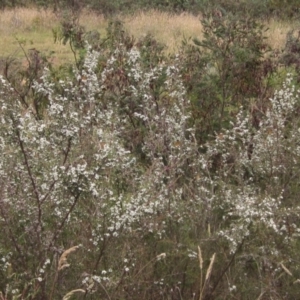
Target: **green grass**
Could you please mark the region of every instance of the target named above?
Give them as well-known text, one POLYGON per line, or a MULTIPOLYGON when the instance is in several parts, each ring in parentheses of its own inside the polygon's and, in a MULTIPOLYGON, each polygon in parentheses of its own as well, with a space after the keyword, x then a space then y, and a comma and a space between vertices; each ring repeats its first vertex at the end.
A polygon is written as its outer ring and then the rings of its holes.
POLYGON ((3 58, 10 56, 22 59, 24 56, 23 49, 26 50, 34 48, 47 56, 53 55, 54 59, 58 61, 64 61, 72 59, 71 51, 68 47, 58 43, 54 44, 54 39, 52 33, 52 28, 59 25, 59 20, 52 14, 46 11, 39 11, 31 9, 20 9, 13 10, 5 10, 0 13, 0 34, 2 46, 0 50, 0 57, 3 58))

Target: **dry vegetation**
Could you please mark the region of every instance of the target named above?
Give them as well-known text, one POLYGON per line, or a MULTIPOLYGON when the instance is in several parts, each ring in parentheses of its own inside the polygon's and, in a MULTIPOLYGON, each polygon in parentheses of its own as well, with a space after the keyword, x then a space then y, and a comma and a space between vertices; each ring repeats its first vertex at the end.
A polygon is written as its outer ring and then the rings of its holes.
POLYGON ((124 26, 94 13, 82 12, 78 21, 85 29, 70 20, 70 15, 59 16, 49 11, 29 9, 0 11, 0 33, 2 40, 0 57, 0 110, 0 266, 0 300, 16 299, 45 300, 81 298, 90 299, 172 300, 299 299, 300 255, 298 240, 300 236, 299 175, 300 165, 299 96, 300 78, 294 78, 300 71, 300 40, 290 35, 287 45, 282 53, 288 31, 296 27, 297 23, 269 20, 264 32, 255 20, 229 14, 222 17, 213 10, 202 18, 191 14, 169 14, 156 10, 118 15, 124 26), (51 56, 56 66, 45 69, 42 54, 51 56), (180 43, 184 37, 195 37, 194 42, 199 48, 180 43), (165 52, 179 54, 167 56, 149 36, 166 45, 165 52), (54 42, 53 32, 58 41, 70 42, 69 46, 54 42), (272 48, 280 51, 270 51, 266 44, 266 37, 272 48), (75 60, 76 67, 63 63, 75 60), (86 47, 85 39, 89 39, 90 47, 86 47))
POLYGON ((270 22, 266 25, 269 29, 267 33, 269 43, 272 48, 276 49, 280 49, 285 46, 286 37, 287 33, 291 30, 294 30, 299 24, 294 23, 290 23, 282 21, 274 20, 275 19, 268 21, 270 22))
POLYGON ((197 37, 201 36, 202 25, 200 21, 200 16, 194 16, 190 14, 183 13, 179 15, 171 15, 164 12, 156 11, 151 11, 146 13, 144 12, 140 12, 132 16, 123 17, 124 24, 130 34, 138 38, 143 36, 146 34, 150 34, 154 36, 158 41, 163 43, 167 45, 167 51, 173 52, 177 49, 181 42, 184 37, 197 36, 197 37))
POLYGON ((14 10, 5 10, 0 13, 0 33, 2 44, 0 57, 12 56, 15 57, 23 57, 23 54, 19 44, 20 42, 24 47, 24 49, 36 48, 38 50, 47 55, 54 53, 62 60, 70 57, 70 51, 62 45, 53 43, 52 28, 54 26, 59 22, 55 15, 48 11, 23 8, 19 8, 14 10))
MULTIPOLYGON (((22 56, 22 52, 19 46, 20 41, 26 49, 35 48, 43 53, 56 57, 61 61, 72 59, 72 55, 68 47, 60 44, 53 44, 52 28, 59 25, 59 17, 49 11, 24 8, 19 8, 14 10, 5 10, 0 12, 0 33, 2 45, 0 52, 0 57, 11 55, 22 56)), ((165 50, 169 53, 175 52, 184 37, 201 37, 201 23, 199 22, 200 16, 183 13, 179 15, 173 15, 163 12, 153 10, 148 12, 139 12, 133 15, 121 16, 120 17, 129 33, 138 39, 147 34, 153 35, 158 41, 163 43, 167 46, 165 50)), ((297 25, 280 21, 271 20, 267 25, 269 29, 266 33, 268 37, 270 45, 275 48, 280 48, 284 45, 287 32, 297 25)), ((89 30, 98 30, 101 34, 105 34, 105 29, 109 21, 102 16, 89 12, 83 12, 80 18, 80 23, 89 30)))

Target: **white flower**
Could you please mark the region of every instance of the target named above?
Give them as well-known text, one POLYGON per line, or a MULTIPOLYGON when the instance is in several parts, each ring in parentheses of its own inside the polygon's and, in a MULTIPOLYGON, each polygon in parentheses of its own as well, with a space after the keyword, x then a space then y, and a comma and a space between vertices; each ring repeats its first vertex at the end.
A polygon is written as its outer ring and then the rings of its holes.
POLYGON ((235 285, 231 285, 233 286, 229 287, 229 291, 231 292, 236 291, 236 286, 235 285))

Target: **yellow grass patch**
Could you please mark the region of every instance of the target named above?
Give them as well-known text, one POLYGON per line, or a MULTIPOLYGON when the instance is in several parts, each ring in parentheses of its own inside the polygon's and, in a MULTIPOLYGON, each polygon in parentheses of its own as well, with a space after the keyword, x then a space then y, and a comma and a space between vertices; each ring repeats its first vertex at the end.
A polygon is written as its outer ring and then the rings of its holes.
POLYGON ((290 23, 282 21, 271 19, 266 25, 266 27, 270 29, 267 31, 268 41, 269 45, 274 49, 280 49, 284 47, 286 40, 287 33, 291 30, 296 29, 296 23, 290 23))
POLYGON ((31 30, 35 28, 37 29, 40 27, 47 28, 51 28, 53 22, 57 22, 57 17, 50 11, 25 8, 19 8, 11 10, 7 9, 0 12, 0 30, 1 34, 6 33, 4 34, 14 33, 22 31, 31 30))
MULTIPOLYGON (((44 54, 49 55, 53 52, 57 62, 73 61, 73 55, 68 46, 58 44, 54 44, 52 29, 59 25, 59 19, 51 10, 39 10, 32 8, 19 8, 17 9, 0 11, 0 37, 1 41, 0 58, 10 55, 14 55, 21 58, 23 55, 18 43, 17 39, 24 44, 25 49, 35 48, 44 54)), ((156 10, 152 10, 147 12, 137 12, 131 15, 119 15, 118 17, 123 23, 126 30, 137 39, 149 34, 162 43, 166 45, 166 53, 172 53, 176 52, 184 37, 188 38, 193 37, 202 38, 202 26, 200 20, 200 16, 195 16, 187 13, 177 14, 172 14, 156 10)), ((266 33, 270 45, 274 48, 280 49, 284 46, 287 32, 297 26, 296 24, 274 20, 264 25, 270 28, 266 33)), ((105 35, 105 30, 108 24, 108 20, 101 15, 89 12, 83 12, 80 17, 80 24, 84 26, 87 30, 98 30, 102 36, 105 35)))
POLYGON ((151 34, 160 42, 165 44, 168 52, 176 52, 184 37, 198 37, 200 40, 202 36, 202 26, 200 20, 200 16, 195 16, 185 13, 179 15, 153 10, 146 12, 139 12, 131 16, 126 16, 122 17, 125 27, 128 30, 129 34, 137 38, 141 38, 147 34, 151 34))
POLYGON ((100 34, 104 34, 109 23, 109 20, 107 19, 102 15, 86 11, 83 11, 80 16, 79 20, 80 24, 86 28, 88 30, 96 30, 100 32, 100 34))

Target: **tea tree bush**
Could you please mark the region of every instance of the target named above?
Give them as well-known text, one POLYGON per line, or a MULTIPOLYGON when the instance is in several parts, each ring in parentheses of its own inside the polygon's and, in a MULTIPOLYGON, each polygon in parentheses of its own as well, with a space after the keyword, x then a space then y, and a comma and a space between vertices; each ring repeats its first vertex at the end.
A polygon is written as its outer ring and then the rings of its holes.
MULTIPOLYGON (((298 234, 299 211, 295 196, 297 192, 297 180, 299 156, 298 152, 299 124, 296 116, 299 105, 298 93, 293 86, 291 77, 288 77, 282 89, 270 99, 271 105, 260 122, 258 129, 254 129, 251 124, 251 117, 242 108, 230 130, 221 132, 209 146, 207 152, 212 158, 212 163, 216 163, 214 181, 218 183, 216 188, 218 196, 215 201, 216 207, 221 218, 220 222, 226 226, 217 233, 229 240, 231 253, 237 250, 238 245, 243 245, 243 254, 238 260, 240 265, 246 264, 248 260, 255 262, 262 278, 266 276, 272 279, 272 285, 264 284, 260 294, 273 298, 275 292, 277 299, 284 299, 284 293, 277 290, 273 292, 272 287, 282 284, 282 279, 276 274, 280 271, 275 267, 279 260, 294 261, 296 253, 288 247, 295 245, 292 241, 298 234), (256 251, 248 243, 257 245, 256 251), (280 246, 286 249, 282 252, 276 247, 280 246), (269 243, 263 243, 264 238, 269 243), (284 251, 288 251, 286 256, 284 251)), ((246 265, 245 273, 242 277, 250 279, 246 265)), ((289 290, 290 296, 294 295, 295 290, 289 290)))
POLYGON ((202 141, 215 131, 227 126, 232 117, 236 115, 239 106, 251 107, 251 101, 261 110, 265 110, 270 94, 270 80, 275 73, 277 61, 271 58, 271 49, 267 46, 264 35, 265 28, 251 17, 247 18, 229 13, 225 13, 220 10, 213 11, 207 13, 201 22, 203 27, 203 40, 193 39, 194 46, 188 41, 184 41, 182 48, 182 59, 183 63, 182 74, 185 86, 193 105, 192 113, 198 128, 197 138, 202 141))
MULTIPOLYGON (((45 68, 43 74, 34 78, 24 102, 11 83, 1 76, 0 99, 0 275, 1 297, 5 299, 67 299, 71 297, 127 299, 255 299, 262 297, 277 299, 297 298, 299 273, 298 265, 299 205, 298 171, 299 167, 299 102, 292 78, 288 77, 283 87, 272 96, 266 109, 261 110, 257 121, 253 122, 253 112, 245 106, 241 94, 235 104, 237 112, 229 118, 227 126, 219 127, 201 142, 197 137, 198 126, 193 115, 193 102, 187 89, 183 69, 187 66, 181 54, 169 60, 160 59, 159 50, 148 37, 140 43, 120 34, 117 38, 109 40, 103 49, 96 51, 87 44, 84 58, 65 79, 58 79, 49 68, 45 68), (152 45, 158 55, 149 56, 143 47, 143 43, 152 45), (43 102, 43 108, 36 112, 38 98, 43 102), (203 269, 207 272, 203 279, 203 269)), ((261 97, 259 91, 250 97, 261 97)), ((231 89, 232 85, 226 82, 226 88, 231 89)), ((207 95, 199 94, 199 101, 207 95)))
MULTIPOLYGON (((174 235, 184 234, 177 230, 181 217, 181 208, 189 191, 184 187, 195 171, 189 164, 185 152, 193 156, 198 153, 192 130, 187 125, 188 114, 184 112, 186 99, 177 66, 160 66, 144 71, 140 68, 140 53, 133 48, 127 51, 121 44, 106 62, 106 66, 98 76, 95 72, 98 62, 98 53, 90 51, 81 70, 75 72, 75 80, 64 81, 54 84, 46 70, 40 81, 34 83, 34 91, 49 99, 42 119, 37 119, 33 106, 24 107, 11 86, 2 78, 1 132, 3 136, 1 147, 1 172, 2 176, 1 221, 3 230, 1 238, 6 243, 0 246, 3 257, 2 274, 4 293, 11 295, 14 291, 31 299, 45 299, 51 295, 53 285, 55 297, 62 296, 72 289, 71 282, 75 283, 82 272, 88 273, 86 279, 99 281, 112 268, 111 281, 107 281, 108 289, 117 295, 119 285, 126 283, 129 295, 136 294, 136 278, 127 275, 129 271, 138 274, 144 267, 138 253, 151 261, 158 255, 157 251, 175 248, 174 235), (56 263, 64 248, 68 248, 75 244, 81 244, 87 261, 77 258, 75 263, 78 273, 70 279, 62 275, 56 276, 56 263), (147 161, 147 166, 140 164, 128 148, 127 135, 135 128, 137 134, 143 137, 141 149, 147 161), (132 101, 136 101, 136 108, 131 110, 132 116, 123 113, 127 105, 131 105, 128 99, 121 99, 125 93, 131 93, 132 101), (129 84, 120 85, 120 75, 119 56, 125 63, 125 74, 129 84), (163 236, 169 236, 169 243, 156 249, 149 246, 160 242, 163 236), (132 249, 131 239, 145 241, 139 246, 132 249), (152 87, 159 78, 159 92, 155 92, 152 87), (4 277, 9 265, 14 276, 4 277), (116 256, 109 264, 106 252, 116 256), (151 244, 143 250, 143 243, 151 244), (123 102, 117 103, 116 94, 123 102), (126 248, 119 248, 123 242, 126 248), (115 94, 114 102, 110 96, 115 94)), ((143 272, 146 281, 155 279, 154 261, 143 272)), ((183 213, 193 212, 195 203, 191 202, 183 213)), ((168 284, 180 279, 175 276, 168 284)), ((173 268, 170 261, 168 268, 173 268)))

